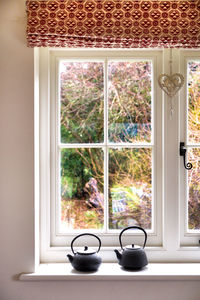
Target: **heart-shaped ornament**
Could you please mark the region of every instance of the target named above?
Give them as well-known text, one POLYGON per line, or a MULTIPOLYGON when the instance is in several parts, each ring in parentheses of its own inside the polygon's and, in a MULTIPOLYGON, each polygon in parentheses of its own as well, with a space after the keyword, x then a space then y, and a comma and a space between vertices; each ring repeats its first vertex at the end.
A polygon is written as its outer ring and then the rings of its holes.
POLYGON ((184 83, 184 79, 183 75, 182 75, 178 73, 175 73, 171 75, 163 74, 161 74, 158 79, 158 81, 159 85, 164 92, 169 96, 171 97, 173 96, 180 90, 184 83))

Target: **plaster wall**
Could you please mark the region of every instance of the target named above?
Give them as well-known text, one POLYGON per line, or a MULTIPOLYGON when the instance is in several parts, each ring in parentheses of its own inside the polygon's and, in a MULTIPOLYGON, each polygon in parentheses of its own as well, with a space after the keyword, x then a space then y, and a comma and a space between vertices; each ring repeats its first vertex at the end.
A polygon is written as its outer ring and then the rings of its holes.
POLYGON ((77 300, 89 300, 93 299, 100 300, 143 299, 154 300, 158 299, 167 300, 200 300, 200 282, 190 281, 183 282, 179 281, 137 282, 132 281, 126 282, 103 281, 97 282, 69 282, 65 281, 55 282, 21 282, 17 280, 19 273, 32 271, 34 259, 34 220, 33 216, 34 208, 34 161, 33 148, 34 144, 33 127, 33 50, 26 47, 25 28, 25 0, 0 0, 0 7, 0 300, 62 300, 66 299, 77 300))

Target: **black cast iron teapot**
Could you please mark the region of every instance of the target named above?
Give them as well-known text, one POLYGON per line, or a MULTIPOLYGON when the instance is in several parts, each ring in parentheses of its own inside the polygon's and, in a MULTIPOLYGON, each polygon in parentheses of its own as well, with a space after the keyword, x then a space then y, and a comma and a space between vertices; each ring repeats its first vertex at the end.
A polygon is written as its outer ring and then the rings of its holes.
POLYGON ((134 270, 143 268, 143 267, 147 265, 148 263, 145 251, 144 250, 146 243, 147 239, 147 235, 146 231, 142 228, 137 226, 130 226, 122 230, 119 236, 119 240, 122 251, 122 253, 115 249, 114 251, 115 251, 119 264, 126 269, 134 270), (125 246, 125 248, 123 248, 121 238, 122 234, 129 229, 138 229, 144 232, 145 238, 144 243, 142 249, 140 246, 132 244, 132 245, 125 246))
POLYGON ((67 256, 69 260, 74 268, 75 269, 79 271, 83 271, 87 272, 92 271, 96 271, 100 265, 102 261, 101 257, 97 254, 99 251, 101 247, 101 241, 98 236, 95 235, 90 233, 85 233, 77 236, 72 240, 71 245, 71 249, 74 255, 75 256, 73 256, 69 254, 67 256), (75 241, 75 240, 84 235, 94 236, 98 241, 99 242, 99 246, 97 251, 91 248, 88 248, 88 246, 82 247, 84 248, 79 249, 75 252, 74 253, 73 245, 75 241))

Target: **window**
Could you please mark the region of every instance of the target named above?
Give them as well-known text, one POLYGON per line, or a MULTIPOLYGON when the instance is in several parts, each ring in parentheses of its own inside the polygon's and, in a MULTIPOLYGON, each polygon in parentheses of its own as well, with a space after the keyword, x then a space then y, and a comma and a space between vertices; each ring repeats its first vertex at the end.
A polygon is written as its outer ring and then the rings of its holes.
POLYGON ((59 86, 60 100, 59 111, 60 123, 57 130, 60 134, 56 147, 60 150, 58 154, 61 167, 59 185, 60 196, 57 196, 60 208, 60 215, 58 221, 58 232, 67 232, 79 230, 95 230, 101 232, 107 232, 136 224, 151 230, 153 226, 152 221, 152 204, 153 200, 152 189, 153 184, 152 179, 152 159, 154 147, 152 140, 153 131, 152 120, 152 61, 143 60, 104 60, 100 61, 76 60, 59 60, 59 86))
POLYGON ((188 230, 191 231, 200 229, 199 202, 199 160, 200 154, 199 150, 200 142, 200 135, 199 137, 200 129, 199 118, 200 96, 200 60, 189 60, 187 64, 187 70, 188 68, 187 77, 187 103, 188 107, 187 112, 188 112, 187 123, 187 143, 189 150, 188 156, 188 160, 192 163, 193 167, 191 171, 188 174, 188 190, 187 194, 188 202, 188 230))
POLYGON ((200 58, 195 51, 188 51, 182 54, 182 64, 185 69, 186 87, 182 94, 185 100, 185 105, 182 110, 182 115, 184 116, 182 124, 182 135, 184 136, 187 152, 187 156, 188 162, 192 163, 192 169, 182 173, 182 183, 183 189, 182 194, 185 201, 182 205, 183 216, 184 216, 182 223, 182 237, 181 241, 182 245, 187 245, 191 246, 198 245, 199 241, 200 226, 199 213, 200 206, 199 205, 199 184, 200 180, 199 169, 200 164, 199 151, 200 142, 199 138, 200 134, 199 120, 199 113, 200 105, 199 107, 200 93, 200 58))
MULTIPOLYGON (((35 49, 36 62, 39 66, 35 73, 39 82, 38 95, 40 129, 38 166, 40 171, 39 195, 40 207, 40 258, 42 262, 57 261, 65 261, 66 252, 70 250, 70 243, 74 236, 84 232, 96 233, 102 240, 101 253, 105 262, 115 260, 114 247, 119 247, 119 231, 126 226, 139 225, 146 229, 148 236, 146 251, 150 261, 196 261, 197 255, 198 218, 192 229, 191 204, 190 196, 194 186, 198 189, 198 171, 187 173, 182 166, 182 159, 178 154, 180 141, 187 141, 188 159, 196 160, 199 145, 198 140, 186 139, 187 131, 190 135, 191 118, 195 116, 192 108, 190 91, 192 84, 196 85, 194 78, 198 76, 199 61, 197 57, 188 60, 189 51, 173 50, 173 73, 180 72, 187 78, 183 90, 171 100, 163 93, 157 83, 158 76, 162 73, 169 73, 169 50, 144 50, 58 49, 35 49), (171 105, 175 106, 171 116, 170 109, 171 105)), ((122 242, 142 244, 144 236, 138 231, 129 231, 122 242)), ((87 244, 95 247, 95 240, 88 236, 87 244)), ((196 124, 194 137, 198 136, 196 124)), ((198 205, 194 212, 198 215, 198 205)))

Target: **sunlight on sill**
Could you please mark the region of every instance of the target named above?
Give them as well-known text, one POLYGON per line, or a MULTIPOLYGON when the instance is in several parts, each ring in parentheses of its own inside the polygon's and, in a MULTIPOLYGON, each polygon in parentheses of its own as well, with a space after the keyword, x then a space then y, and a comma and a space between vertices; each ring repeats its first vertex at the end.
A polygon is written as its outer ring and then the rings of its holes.
POLYGON ((55 280, 53 281, 62 280, 104 280, 121 280, 119 281, 128 280, 200 280, 200 263, 152 263, 143 269, 139 271, 128 271, 121 268, 118 264, 114 263, 103 263, 97 272, 87 273, 83 272, 79 272, 73 269, 69 263, 52 263, 48 264, 41 264, 38 269, 35 273, 24 273, 20 275, 19 280, 24 281, 42 281, 55 280))

